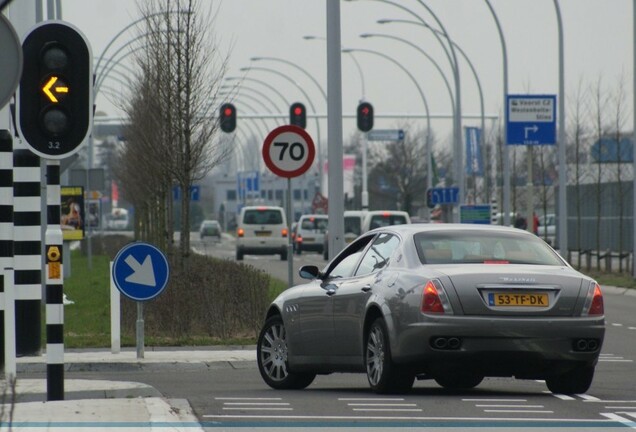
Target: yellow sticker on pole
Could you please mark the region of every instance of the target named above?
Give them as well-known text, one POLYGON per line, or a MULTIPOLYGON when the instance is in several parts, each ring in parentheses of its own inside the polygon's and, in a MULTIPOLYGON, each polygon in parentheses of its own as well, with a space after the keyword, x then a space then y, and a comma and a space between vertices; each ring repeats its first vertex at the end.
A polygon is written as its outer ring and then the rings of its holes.
POLYGON ((61 263, 59 262, 50 262, 48 265, 48 279, 61 279, 61 263))

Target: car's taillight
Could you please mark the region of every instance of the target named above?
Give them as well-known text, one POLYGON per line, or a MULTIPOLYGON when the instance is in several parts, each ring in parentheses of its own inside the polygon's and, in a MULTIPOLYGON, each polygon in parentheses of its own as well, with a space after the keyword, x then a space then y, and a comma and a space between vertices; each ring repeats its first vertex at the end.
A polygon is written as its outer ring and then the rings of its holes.
POLYGON ((582 313, 582 315, 593 316, 604 315, 604 305, 602 293, 599 285, 595 282, 591 282, 588 291, 582 313))
POLYGON ((288 233, 288 232, 287 228, 283 228, 281 231, 282 238, 283 237, 287 237, 288 233))
POLYGON ((427 282, 424 287, 421 307, 421 311, 425 313, 442 314, 452 314, 452 309, 448 300, 448 298, 441 284, 438 280, 432 280, 427 282))
POLYGON ((237 236, 239 237, 243 237, 244 235, 244 229, 242 228, 238 228, 237 231, 237 236))

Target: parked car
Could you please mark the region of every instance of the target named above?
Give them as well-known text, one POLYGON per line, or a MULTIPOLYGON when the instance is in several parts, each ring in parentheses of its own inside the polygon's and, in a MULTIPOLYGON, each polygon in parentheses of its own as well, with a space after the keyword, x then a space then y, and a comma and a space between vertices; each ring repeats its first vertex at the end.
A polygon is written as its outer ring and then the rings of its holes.
POLYGON ((247 206, 242 208, 240 213, 237 227, 236 250, 236 260, 243 260, 245 254, 279 254, 282 260, 287 260, 288 228, 284 208, 276 206, 247 206))
POLYGON ((321 253, 323 252, 325 232, 327 231, 328 225, 328 216, 324 214, 307 214, 300 217, 296 226, 294 238, 294 249, 297 254, 300 254, 304 251, 313 251, 321 253))
POLYGON ((378 228, 363 234, 344 249, 322 270, 313 265, 302 266, 298 274, 308 282, 285 290, 269 306, 257 343, 257 364, 263 380, 274 389, 301 389, 311 384, 317 374, 340 372, 366 372, 370 388, 379 393, 409 391, 415 379, 433 379, 444 388, 465 389, 477 387, 485 376, 544 380, 551 392, 565 394, 585 393, 591 385, 603 342, 605 330, 603 299, 600 287, 593 279, 575 270, 549 246, 532 233, 508 227, 459 224, 408 224, 378 228))
POLYGON ((206 237, 212 237, 213 240, 220 242, 221 240, 222 229, 219 222, 216 220, 205 220, 200 224, 199 234, 202 241, 206 237))

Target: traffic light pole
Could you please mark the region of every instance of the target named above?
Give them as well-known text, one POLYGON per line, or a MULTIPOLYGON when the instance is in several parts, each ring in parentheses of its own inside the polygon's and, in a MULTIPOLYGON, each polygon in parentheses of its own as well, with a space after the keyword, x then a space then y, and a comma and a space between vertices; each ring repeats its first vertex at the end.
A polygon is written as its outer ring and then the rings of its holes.
POLYGON ((47 227, 45 236, 46 252, 46 327, 47 343, 46 347, 47 369, 47 401, 64 400, 64 336, 63 332, 64 322, 62 253, 63 245, 63 236, 60 223, 61 215, 60 160, 47 160, 47 227))

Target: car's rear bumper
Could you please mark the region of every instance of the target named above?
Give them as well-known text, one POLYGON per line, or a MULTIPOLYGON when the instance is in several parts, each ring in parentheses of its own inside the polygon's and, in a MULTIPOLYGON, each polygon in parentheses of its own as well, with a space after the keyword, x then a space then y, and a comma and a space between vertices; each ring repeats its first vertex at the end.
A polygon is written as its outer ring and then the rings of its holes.
POLYGON ((598 359, 604 338, 604 318, 571 318, 503 319, 464 317, 445 317, 440 319, 410 325, 400 331, 391 347, 394 361, 398 363, 410 364, 424 372, 434 373, 459 367, 471 367, 490 376, 521 376, 530 377, 541 376, 577 365, 595 365, 598 359))

